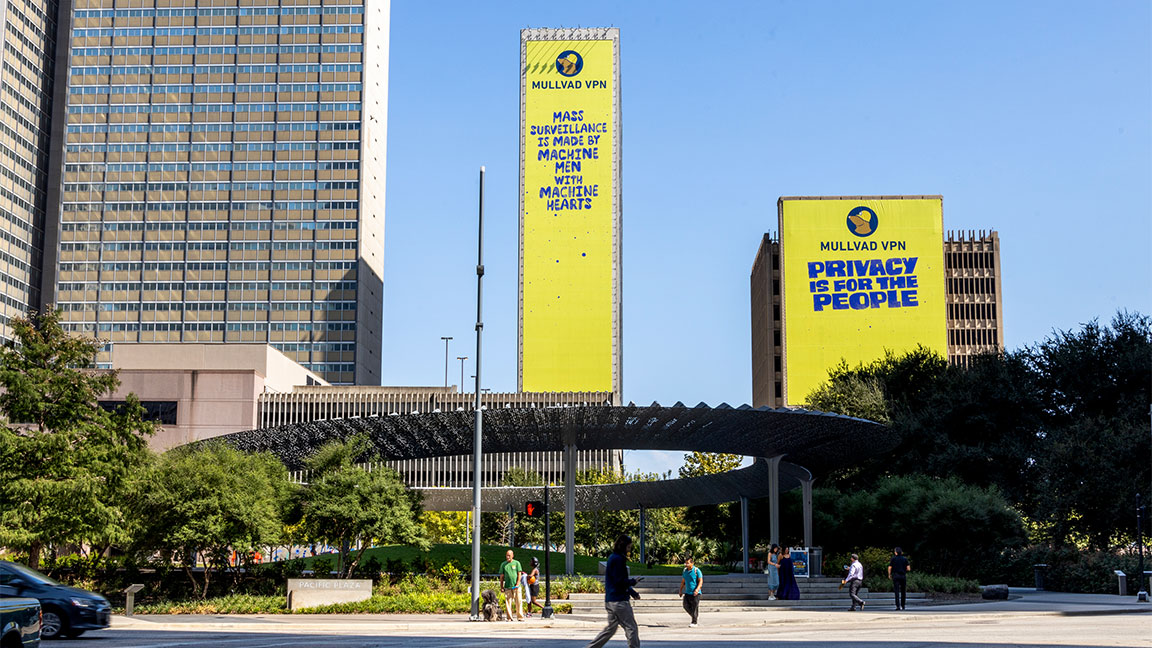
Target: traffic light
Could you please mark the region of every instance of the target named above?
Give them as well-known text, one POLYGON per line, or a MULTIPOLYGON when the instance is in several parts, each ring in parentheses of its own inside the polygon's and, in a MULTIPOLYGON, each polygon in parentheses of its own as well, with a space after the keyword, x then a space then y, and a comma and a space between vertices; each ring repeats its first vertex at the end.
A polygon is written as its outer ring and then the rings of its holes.
POLYGON ((525 505, 525 512, 528 517, 542 517, 544 514, 544 506, 542 501, 528 501, 525 505))

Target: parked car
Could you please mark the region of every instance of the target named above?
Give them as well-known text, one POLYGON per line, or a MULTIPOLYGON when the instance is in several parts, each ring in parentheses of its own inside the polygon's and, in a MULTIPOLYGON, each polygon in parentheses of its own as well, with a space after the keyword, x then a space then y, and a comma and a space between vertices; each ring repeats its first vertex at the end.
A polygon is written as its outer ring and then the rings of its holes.
POLYGON ((77 637, 86 631, 105 628, 110 625, 111 607, 107 599, 100 595, 80 589, 63 585, 36 571, 22 565, 7 561, 0 561, 0 597, 18 596, 37 599, 41 605, 42 621, 40 632, 41 638, 50 639, 61 637, 77 637))
POLYGON ((39 601, 33 598, 0 598, 0 648, 36 648, 40 647, 41 607, 39 601))

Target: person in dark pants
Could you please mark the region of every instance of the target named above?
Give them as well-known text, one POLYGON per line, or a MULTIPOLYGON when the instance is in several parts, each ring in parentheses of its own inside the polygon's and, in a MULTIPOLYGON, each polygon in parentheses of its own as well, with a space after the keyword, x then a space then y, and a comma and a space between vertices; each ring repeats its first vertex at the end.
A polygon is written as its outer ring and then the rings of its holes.
POLYGON ((683 597, 683 607, 690 616, 691 620, 689 627, 697 627, 698 621, 700 596, 702 585, 702 572, 694 566, 693 558, 689 555, 686 560, 679 591, 679 595, 683 597))
POLYGON ((890 560, 888 568, 888 577, 892 582, 895 599, 895 605, 897 610, 906 610, 906 602, 907 574, 911 568, 908 560, 903 554, 901 547, 894 547, 894 555, 890 560))
POLYGON ((640 644, 637 625, 629 598, 639 598, 639 594, 632 588, 637 584, 638 579, 629 578, 627 564, 627 556, 633 545, 632 539, 626 535, 621 535, 615 540, 613 552, 607 562, 605 573, 605 606, 608 613, 608 625, 588 644, 586 648, 602 648, 611 638, 619 627, 623 627, 629 648, 639 648, 640 644))
POLYGON ((863 567, 857 554, 853 553, 851 556, 852 562, 847 576, 841 583, 849 586, 849 595, 852 603, 850 611, 862 610, 865 605, 865 601, 860 597, 858 593, 863 581, 863 567))

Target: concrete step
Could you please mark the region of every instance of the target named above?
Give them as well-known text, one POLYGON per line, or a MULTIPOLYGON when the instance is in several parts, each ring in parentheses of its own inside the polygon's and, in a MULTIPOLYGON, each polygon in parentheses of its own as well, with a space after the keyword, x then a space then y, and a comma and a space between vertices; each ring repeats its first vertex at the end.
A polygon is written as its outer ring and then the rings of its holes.
MULTIPOLYGON (((762 601, 768 601, 768 595, 747 596, 717 595, 705 591, 702 597, 702 601, 711 601, 728 603, 745 601, 756 604, 762 601)), ((801 600, 837 600, 842 601, 849 600, 846 592, 826 594, 801 594, 801 600)), ((596 593, 571 593, 568 602, 591 602, 599 604, 603 602, 603 595, 596 593)), ((642 594, 639 603, 647 601, 679 603, 680 597, 675 594, 642 594)), ((893 594, 885 592, 870 592, 860 591, 859 596, 865 600, 890 600, 893 594)), ((923 593, 909 593, 906 598, 911 601, 920 600, 927 600, 927 596, 923 593)))
MULTIPOLYGON (((739 594, 767 594, 770 590, 766 584, 756 586, 734 587, 726 585, 719 585, 705 580, 704 587, 706 592, 718 594, 724 593, 739 594)), ((653 586, 643 582, 634 587, 638 592, 665 593, 676 593, 679 589, 679 584, 671 585, 653 586)), ((799 584, 800 592, 835 592, 840 591, 839 584, 825 584, 811 585, 799 584)))
MULTIPOLYGON (((851 605, 846 599, 830 600, 801 599, 794 601, 730 602, 722 602, 700 601, 700 612, 723 612, 754 611, 775 608, 830 609, 847 609, 851 605)), ((681 603, 650 602, 646 604, 642 599, 631 603, 638 614, 650 614, 684 612, 681 603)), ((586 616, 590 618, 600 618, 604 612, 603 601, 596 605, 572 604, 572 614, 586 616)), ((882 601, 869 601, 868 609, 886 610, 892 607, 890 599, 882 601)), ((918 608, 932 603, 931 599, 914 600, 909 599, 908 604, 918 608)))

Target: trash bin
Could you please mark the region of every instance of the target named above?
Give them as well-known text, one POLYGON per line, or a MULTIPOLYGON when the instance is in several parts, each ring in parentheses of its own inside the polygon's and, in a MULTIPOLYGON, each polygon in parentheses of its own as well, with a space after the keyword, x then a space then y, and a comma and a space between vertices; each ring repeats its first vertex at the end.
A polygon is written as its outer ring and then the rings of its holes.
POLYGON ((1048 566, 1047 564, 1034 564, 1035 590, 1041 591, 1045 589, 1045 573, 1048 566))
POLYGON ((809 564, 810 576, 815 577, 822 577, 822 547, 811 547, 810 549, 809 564))

